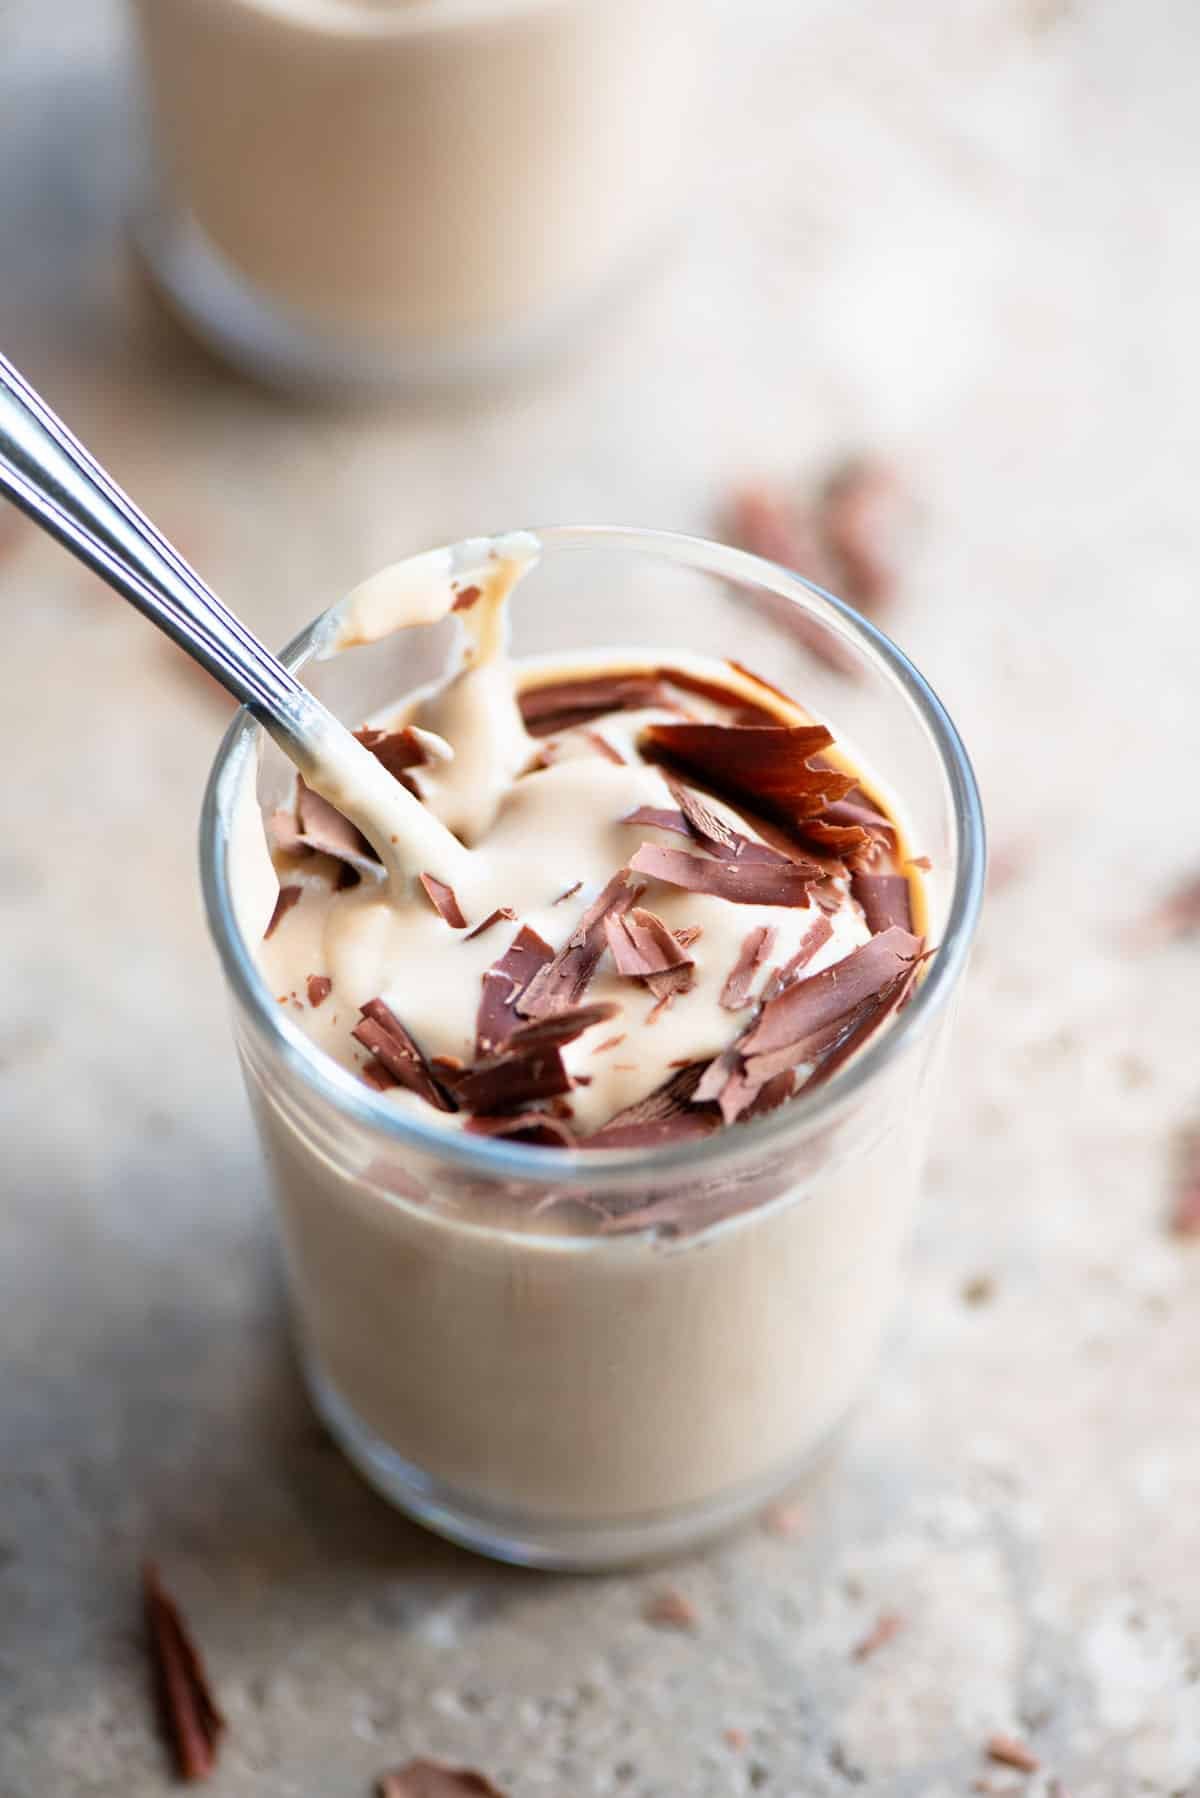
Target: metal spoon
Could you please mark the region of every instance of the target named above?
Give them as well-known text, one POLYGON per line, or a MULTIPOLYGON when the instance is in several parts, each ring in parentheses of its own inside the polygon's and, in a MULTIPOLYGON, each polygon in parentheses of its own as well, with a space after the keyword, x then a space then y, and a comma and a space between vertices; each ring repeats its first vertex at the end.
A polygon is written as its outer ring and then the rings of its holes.
POLYGON ((451 882, 469 878, 470 857, 463 845, 384 768, 215 595, 12 365, 0 354, 0 491, 184 649, 261 722, 311 785, 362 829, 393 878, 409 879, 425 870, 451 882))

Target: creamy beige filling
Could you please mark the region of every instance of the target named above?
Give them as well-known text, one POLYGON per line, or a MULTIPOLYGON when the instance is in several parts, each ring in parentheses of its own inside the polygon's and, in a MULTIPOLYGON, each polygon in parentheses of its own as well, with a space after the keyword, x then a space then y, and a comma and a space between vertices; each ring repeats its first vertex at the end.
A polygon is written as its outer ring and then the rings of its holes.
MULTIPOLYGON (((278 858, 279 878, 304 890, 259 950, 260 964, 280 1001, 297 1009, 313 1042, 345 1067, 360 1069, 368 1057, 350 1035, 363 1004, 382 996, 427 1055, 472 1060, 482 978, 525 923, 557 950, 588 905, 645 840, 680 848, 679 835, 622 821, 640 806, 675 806, 664 774, 639 760, 636 741, 648 722, 678 716, 660 708, 621 712, 555 735, 552 764, 527 771, 541 747, 524 729, 516 696, 521 685, 544 682, 548 670, 507 661, 503 610, 507 597, 537 553, 533 539, 513 538, 416 559, 367 582, 331 614, 326 653, 446 617, 465 596, 459 662, 446 681, 406 700, 377 726, 415 725, 437 738, 436 758, 411 773, 424 805, 404 794, 416 816, 454 834, 456 858, 422 860, 429 845, 418 830, 397 846, 406 875, 337 890, 325 858, 278 858), (423 867, 452 883, 469 929, 455 930, 440 917, 413 878, 423 867), (315 1007, 309 1002, 309 976, 329 978, 333 988, 315 1007), (473 938, 469 931, 500 907, 516 913, 473 938), (620 764, 596 751, 597 733, 621 759, 620 764)), ((619 1007, 619 1015, 584 1032, 563 1054, 576 1085, 570 1097, 575 1127, 587 1134, 661 1084, 676 1064, 711 1058, 739 1035, 771 969, 790 959, 820 914, 813 901, 802 907, 737 904, 650 880, 640 901, 674 930, 696 927, 694 988, 662 1007, 640 981, 619 975, 606 952, 586 996, 619 1007), (748 933, 760 925, 775 931, 774 945, 738 1011, 721 1005, 723 989, 748 933)), ((830 936, 804 970, 816 974, 870 939, 870 932, 843 876, 830 936)), ((765 694, 723 665, 682 654, 661 661, 753 694, 762 703, 765 694)), ((414 1094, 394 1088, 386 1100, 458 1128, 462 1114, 435 1114, 414 1094)), ((616 671, 649 664, 647 655, 613 651, 603 666, 616 671)), ((714 800, 711 807, 748 835, 756 835, 736 812, 714 800)), ((716 718, 721 708, 688 692, 688 709, 716 718)), ((363 793, 341 808, 363 824, 363 793)), ((338 782, 326 774, 321 791, 331 796, 338 782)), ((575 669, 558 666, 555 678, 570 678, 575 669)), ((597 673, 594 657, 577 672, 597 673)))

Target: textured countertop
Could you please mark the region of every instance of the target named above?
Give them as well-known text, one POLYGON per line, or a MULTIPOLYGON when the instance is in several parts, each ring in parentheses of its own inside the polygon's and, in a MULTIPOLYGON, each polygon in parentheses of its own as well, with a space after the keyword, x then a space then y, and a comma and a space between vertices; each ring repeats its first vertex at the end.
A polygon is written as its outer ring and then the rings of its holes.
POLYGON ((194 814, 225 707, 144 624, 12 515, 0 516, 4 1003, 0 1013, 0 1795, 147 1798, 170 1783, 149 1713, 135 1578, 142 1554, 158 1555, 206 1650, 231 1727, 215 1798, 357 1798, 387 1765, 425 1751, 484 1767, 512 1797, 951 1796, 981 1789, 1086 1795, 1200 1793, 1200 1243, 1169 1231, 1174 1146, 1200 1108, 1195 1016, 1200 942, 1146 942, 1145 915, 1200 860, 1198 243, 1194 178, 1200 10, 1182 0, 941 0, 910 8, 741 0, 701 216, 672 264, 568 366, 490 396, 355 414, 276 400, 219 372, 167 330, 129 279, 118 232, 125 160, 121 20, 107 0, 0 1, 0 345, 27 369, 212 580, 274 642, 379 562, 465 532, 542 519, 606 519, 710 530, 728 484, 752 472, 809 479, 845 448, 893 452, 921 497, 925 524, 891 627, 949 702, 977 759, 999 867, 951 1061, 906 1302, 880 1382, 791 1536, 756 1529, 665 1574, 563 1580, 489 1567, 397 1519, 351 1473, 311 1420, 287 1343, 276 1248, 193 878, 194 814), (1044 1769, 1031 1777, 985 1763, 982 1744, 997 1730, 1030 1742, 1044 1769), (668 1584, 695 1604, 694 1633, 652 1628, 642 1610, 668 1584), (904 1626, 866 1659, 851 1654, 885 1612, 904 1626))

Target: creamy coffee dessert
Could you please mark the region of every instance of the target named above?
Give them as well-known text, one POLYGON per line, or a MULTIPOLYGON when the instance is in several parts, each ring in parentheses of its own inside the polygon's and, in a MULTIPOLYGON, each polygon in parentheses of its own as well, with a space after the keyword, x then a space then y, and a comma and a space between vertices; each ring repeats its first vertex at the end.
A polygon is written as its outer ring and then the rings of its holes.
POLYGON ((415 840, 410 873, 388 880, 370 841, 301 778, 293 805, 271 819, 279 894, 259 954, 278 1001, 295 1007, 314 1042, 405 1111, 434 1115, 447 1128, 593 1152, 692 1139, 764 1114, 831 1075, 904 999, 924 948, 913 927, 919 902, 898 829, 860 773, 838 763, 831 733, 746 670, 670 652, 652 665, 614 652, 603 666, 516 669, 504 657, 504 608, 521 559, 499 555, 477 578, 427 587, 385 573, 344 606, 337 646, 453 611, 463 620, 462 661, 439 686, 408 698, 355 733, 384 769, 454 836, 449 865, 435 840, 415 840))
POLYGON ((520 348, 575 321, 589 298, 652 246, 669 224, 695 141, 689 125, 702 63, 707 0, 235 0, 134 0, 151 107, 155 199, 142 212, 140 235, 153 270, 187 315, 224 348, 295 373, 353 371, 356 357, 410 357, 413 373, 520 348))
POLYGON ((231 868, 236 910, 277 1009, 372 1107, 424 1128, 408 1141, 348 1118, 299 1075, 273 1066, 250 1035, 242 1037, 249 1087, 275 1181, 313 1395, 345 1448, 386 1492, 453 1535, 542 1563, 598 1565, 690 1539, 770 1496, 826 1438, 860 1387, 887 1317, 914 1193, 927 1056, 907 1056, 860 1101, 792 1134, 758 1137, 888 1027, 922 976, 924 892, 892 800, 799 705, 741 666, 675 649, 511 664, 505 652, 505 607, 539 546, 524 536, 415 559, 370 581, 330 614, 322 638, 331 655, 455 617, 461 641, 447 676, 359 723, 359 744, 405 799, 381 833, 354 775, 322 769, 261 812, 250 769, 239 790, 231 868), (523 1158, 522 1165, 463 1166, 453 1144, 523 1158), (676 1172, 660 1149, 707 1158, 676 1172))

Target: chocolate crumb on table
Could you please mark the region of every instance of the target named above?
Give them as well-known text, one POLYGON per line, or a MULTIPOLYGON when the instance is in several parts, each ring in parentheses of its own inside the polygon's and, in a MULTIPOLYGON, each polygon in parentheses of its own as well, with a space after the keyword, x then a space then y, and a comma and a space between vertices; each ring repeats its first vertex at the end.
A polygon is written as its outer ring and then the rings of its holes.
POLYGON ((808 1524, 808 1509, 801 1499, 784 1499, 769 1505, 762 1513, 760 1519, 761 1526, 766 1533, 779 1538, 790 1538, 800 1534, 808 1524))
POLYGON ((1200 1123, 1185 1126, 1178 1134, 1174 1146, 1174 1172, 1169 1219, 1169 1230, 1173 1235, 1185 1238, 1200 1237, 1200 1123))
POLYGON ((1036 1772, 1040 1766, 1040 1759, 1029 1746, 1020 1739, 997 1732, 989 1738, 985 1746, 985 1754, 990 1760, 1023 1772, 1036 1772))
POLYGON ((884 1611, 878 1618, 868 1634, 857 1643, 852 1652, 852 1659, 859 1662, 864 1661, 891 1642, 904 1628, 904 1618, 897 1613, 884 1611))
POLYGON ((375 1787, 375 1798, 508 1798, 486 1776, 475 1770, 457 1767, 430 1759, 419 1758, 379 1775, 375 1787))
POLYGON ((1146 927, 1146 936, 1151 943, 1160 943, 1174 941, 1200 933, 1200 874, 1194 874, 1180 881, 1150 913, 1146 927))
POLYGON ((157 1566, 148 1560, 143 1569, 143 1605, 161 1715, 171 1741, 180 1778, 188 1782, 206 1780, 215 1768, 219 1742, 226 1726, 212 1693, 204 1664, 179 1609, 162 1584, 157 1566))
POLYGON ((677 1588, 665 1587, 649 1599, 643 1609, 643 1619, 653 1626, 687 1632, 695 1632, 699 1626, 699 1615, 693 1603, 677 1588))

